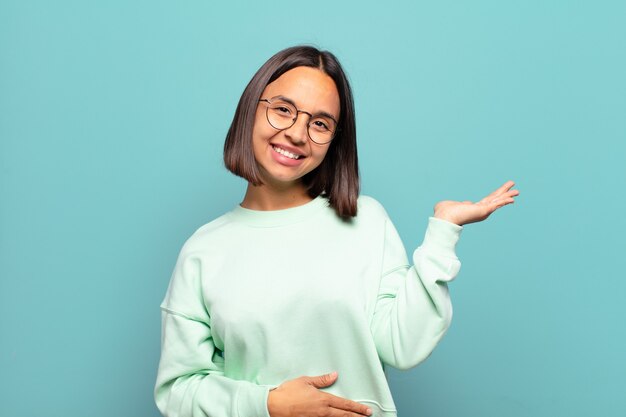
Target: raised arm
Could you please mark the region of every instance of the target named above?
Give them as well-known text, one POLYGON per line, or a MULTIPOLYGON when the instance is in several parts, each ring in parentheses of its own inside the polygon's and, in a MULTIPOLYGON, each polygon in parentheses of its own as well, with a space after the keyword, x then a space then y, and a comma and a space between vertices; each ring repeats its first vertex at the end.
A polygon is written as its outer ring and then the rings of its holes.
POLYGON ((388 218, 386 225, 382 276, 375 310, 371 326, 378 353, 383 362, 399 369, 408 369, 415 366, 428 357, 449 327, 452 316, 452 310, 447 283, 456 277, 461 265, 455 253, 455 247, 463 227, 441 219, 430 217, 424 240, 421 246, 416 249, 413 255, 414 265, 409 265, 404 246, 395 228, 388 218))
POLYGON ((516 184, 512 181, 507 181, 497 189, 476 203, 469 201, 460 202, 448 200, 437 203, 434 208, 434 216, 430 217, 423 244, 413 252, 413 266, 409 265, 404 248, 396 230, 388 218, 386 224, 383 269, 377 302, 371 326, 378 353, 383 362, 400 369, 407 369, 417 365, 429 355, 448 329, 452 318, 452 309, 447 284, 457 276, 461 265, 454 251, 464 224, 483 221, 500 208, 513 203, 520 190, 510 189, 516 184))

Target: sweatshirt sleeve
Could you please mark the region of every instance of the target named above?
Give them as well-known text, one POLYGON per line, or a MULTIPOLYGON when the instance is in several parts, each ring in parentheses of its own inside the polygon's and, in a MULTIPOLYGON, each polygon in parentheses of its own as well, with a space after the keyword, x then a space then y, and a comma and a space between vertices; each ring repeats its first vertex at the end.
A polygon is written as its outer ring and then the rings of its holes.
POLYGON ((224 376, 224 362, 220 351, 215 346, 211 331, 211 321, 202 297, 200 277, 201 271, 199 258, 181 255, 173 273, 165 299, 161 305, 162 327, 161 354, 154 394, 157 407, 165 417, 194 417, 199 416, 226 417, 269 417, 267 406, 267 399, 270 386, 259 385, 246 381, 232 379, 224 376))
POLYGON ((428 357, 449 327, 452 316, 452 308, 447 283, 455 278, 460 268, 460 262, 455 253, 455 247, 463 227, 439 218, 430 217, 423 242, 413 253, 413 265, 409 265, 404 246, 390 219, 386 220, 382 275, 372 322, 372 331, 377 350, 382 362, 401 370, 412 368, 428 357))

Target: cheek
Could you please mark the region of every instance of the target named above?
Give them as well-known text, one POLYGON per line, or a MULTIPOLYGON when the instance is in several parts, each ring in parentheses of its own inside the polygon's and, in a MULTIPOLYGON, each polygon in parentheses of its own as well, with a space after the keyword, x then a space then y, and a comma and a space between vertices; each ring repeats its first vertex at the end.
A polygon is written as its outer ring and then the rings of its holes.
POLYGON ((318 152, 315 153, 316 165, 317 166, 319 166, 323 161, 326 157, 328 153, 328 148, 324 149, 319 149, 318 152))
POLYGON ((276 134, 276 130, 271 127, 265 120, 264 115, 261 119, 258 114, 257 116, 253 130, 253 141, 259 143, 259 144, 266 143, 268 139, 276 134))

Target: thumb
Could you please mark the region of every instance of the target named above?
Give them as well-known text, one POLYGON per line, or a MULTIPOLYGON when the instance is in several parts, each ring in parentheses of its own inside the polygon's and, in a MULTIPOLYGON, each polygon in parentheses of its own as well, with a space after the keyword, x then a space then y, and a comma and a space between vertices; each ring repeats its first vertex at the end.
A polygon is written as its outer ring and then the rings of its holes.
POLYGON ((332 385, 336 381, 337 375, 337 371, 331 373, 322 375, 320 376, 310 377, 307 382, 311 385, 317 388, 320 388, 332 385))

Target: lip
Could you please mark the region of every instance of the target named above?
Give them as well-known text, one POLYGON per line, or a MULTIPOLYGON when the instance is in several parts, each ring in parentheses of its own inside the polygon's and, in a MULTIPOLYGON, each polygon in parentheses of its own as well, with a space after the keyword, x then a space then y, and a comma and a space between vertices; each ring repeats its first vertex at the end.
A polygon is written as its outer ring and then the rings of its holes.
POLYGON ((275 146, 283 149, 301 157, 300 159, 302 159, 306 157, 307 156, 302 153, 302 151, 296 148, 286 145, 273 143, 269 142, 272 147, 275 146))
MULTIPOLYGON (((301 165, 305 159, 304 155, 298 159, 293 159, 283 155, 280 153, 274 150, 273 146, 280 147, 291 152, 293 152, 292 150, 282 146, 277 145, 269 146, 269 151, 273 160, 281 165, 289 167, 296 167, 301 165)), ((299 155, 301 153, 296 153, 299 155)))

